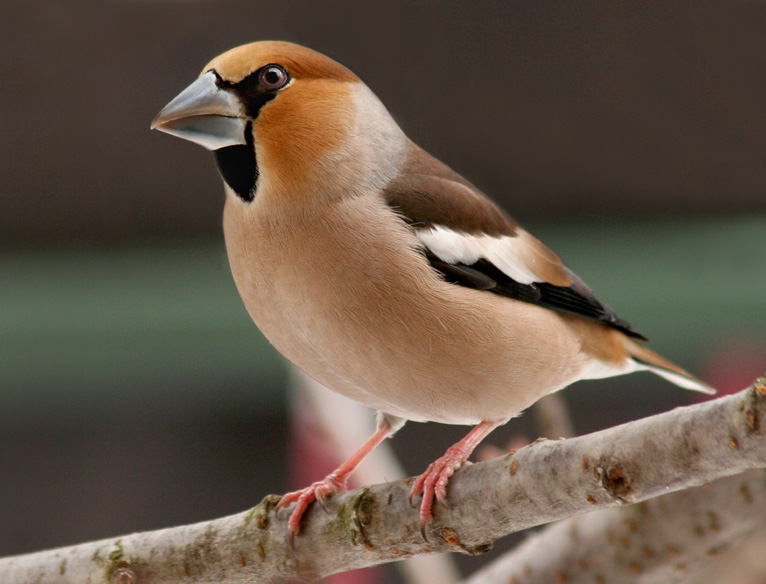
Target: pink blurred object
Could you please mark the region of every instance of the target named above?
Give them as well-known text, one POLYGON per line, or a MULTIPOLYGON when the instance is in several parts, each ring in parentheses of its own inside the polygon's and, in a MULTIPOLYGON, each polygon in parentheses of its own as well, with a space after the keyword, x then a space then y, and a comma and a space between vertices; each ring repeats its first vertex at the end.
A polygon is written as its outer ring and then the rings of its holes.
MULTIPOLYGON (((292 418, 289 453, 291 453, 289 483, 290 487, 299 488, 310 483, 318 476, 325 476, 331 472, 343 461, 343 457, 336 450, 332 439, 323 429, 312 408, 309 400, 304 392, 297 391, 292 402, 292 418)), ((381 568, 376 567, 350 571, 328 577, 322 581, 326 584, 383 584, 386 580, 381 568)), ((361 487, 356 477, 352 475, 349 480, 349 488, 361 487)))
POLYGON ((752 384, 754 380, 766 373, 766 343, 761 339, 741 337, 720 342, 707 361, 706 371, 703 377, 719 390, 719 396, 734 393, 743 389, 752 384))

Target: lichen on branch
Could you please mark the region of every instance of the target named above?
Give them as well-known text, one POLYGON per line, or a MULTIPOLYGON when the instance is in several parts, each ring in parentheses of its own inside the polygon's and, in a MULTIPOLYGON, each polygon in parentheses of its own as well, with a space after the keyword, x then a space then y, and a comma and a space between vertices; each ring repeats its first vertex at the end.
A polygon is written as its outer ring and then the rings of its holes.
POLYGON ((497 538, 527 528, 599 510, 637 503, 766 466, 766 380, 760 379, 749 389, 726 397, 672 411, 569 440, 543 440, 496 459, 461 469, 451 480, 448 493, 450 509, 437 505, 434 522, 429 526, 427 541, 420 534, 418 510, 409 504, 409 480, 371 486, 328 498, 325 510, 314 504, 293 547, 289 543, 286 512, 276 512, 278 497, 270 496, 252 510, 207 522, 132 535, 48 551, 0 559, 0 580, 5 584, 73 584, 107 582, 112 584, 231 583, 249 581, 270 584, 315 580, 331 574, 434 552, 455 551, 472 554, 485 552, 497 538))

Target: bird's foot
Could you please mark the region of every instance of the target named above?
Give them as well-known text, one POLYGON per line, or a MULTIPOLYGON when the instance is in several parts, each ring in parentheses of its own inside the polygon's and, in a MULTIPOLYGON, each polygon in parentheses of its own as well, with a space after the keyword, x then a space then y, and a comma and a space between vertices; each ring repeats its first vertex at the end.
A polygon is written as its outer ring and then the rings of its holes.
POLYGON ((341 475, 335 472, 303 489, 285 494, 277 505, 277 510, 283 509, 296 501, 296 505, 287 521, 291 543, 299 532, 301 519, 310 505, 316 500, 324 509, 324 499, 334 494, 345 492, 347 488, 347 481, 348 475, 341 475))
POLYGON ((434 498, 445 507, 450 508, 446 498, 446 489, 449 479, 457 469, 472 464, 467 460, 471 453, 472 449, 461 443, 457 443, 448 449, 444 455, 429 465, 426 471, 416 479, 410 492, 410 502, 417 494, 422 494, 420 509, 420 519, 421 533, 425 536, 425 526, 433 520, 433 510, 434 498))

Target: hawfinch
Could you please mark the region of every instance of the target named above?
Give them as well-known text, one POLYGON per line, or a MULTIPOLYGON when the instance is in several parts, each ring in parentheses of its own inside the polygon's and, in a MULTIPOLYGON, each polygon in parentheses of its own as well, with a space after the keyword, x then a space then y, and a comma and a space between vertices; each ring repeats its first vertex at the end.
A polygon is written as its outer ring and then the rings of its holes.
POLYGON ((212 60, 197 79, 158 114, 151 127, 202 145, 213 153, 225 186, 224 233, 233 278, 249 314, 263 333, 284 356, 322 384, 379 412, 377 431, 356 453, 325 479, 282 497, 280 508, 297 502, 289 520, 291 538, 299 531, 301 517, 312 502, 345 490, 348 476, 368 453, 409 420, 472 425, 473 429, 415 480, 410 496, 422 495, 420 514, 422 527, 431 521, 434 498, 444 504, 448 480, 490 432, 544 396, 576 381, 649 370, 684 388, 712 392, 710 387, 635 341, 646 339, 595 297, 588 286, 549 249, 507 215, 471 183, 410 141, 372 91, 350 69, 312 50, 292 43, 267 41, 237 47, 212 60))

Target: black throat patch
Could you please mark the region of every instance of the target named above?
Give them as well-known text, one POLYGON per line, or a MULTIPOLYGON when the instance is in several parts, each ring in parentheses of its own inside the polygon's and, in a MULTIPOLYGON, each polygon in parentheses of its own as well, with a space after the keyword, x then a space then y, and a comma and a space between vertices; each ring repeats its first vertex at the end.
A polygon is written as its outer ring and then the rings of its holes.
POLYGON ((259 83, 259 77, 263 67, 236 84, 226 82, 216 73, 218 84, 237 93, 242 101, 250 118, 245 131, 247 144, 230 146, 219 149, 214 152, 219 171, 225 181, 236 194, 245 202, 250 202, 254 199, 259 171, 255 153, 253 133, 253 122, 258 116, 262 107, 276 96, 275 92, 264 89, 259 83))
POLYGON ((213 151, 220 174, 231 189, 244 201, 250 202, 254 199, 257 181, 259 174, 256 158, 252 130, 252 122, 248 122, 245 132, 247 144, 229 146, 213 151))

